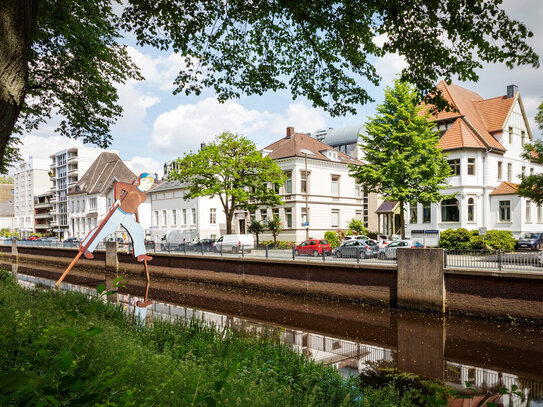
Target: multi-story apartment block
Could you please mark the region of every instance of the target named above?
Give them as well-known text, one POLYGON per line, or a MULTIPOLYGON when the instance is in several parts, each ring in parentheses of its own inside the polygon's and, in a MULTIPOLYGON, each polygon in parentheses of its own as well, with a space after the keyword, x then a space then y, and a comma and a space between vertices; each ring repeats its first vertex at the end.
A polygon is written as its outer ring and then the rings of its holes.
POLYGON ((54 195, 51 201, 53 205, 52 212, 53 218, 51 223, 59 237, 66 237, 69 228, 68 215, 68 188, 74 187, 77 183, 81 175, 84 174, 96 159, 104 150, 86 147, 73 147, 58 152, 50 156, 51 160, 50 165, 50 178, 53 183, 52 190, 54 195))
POLYGON ((48 175, 47 164, 47 160, 31 159, 19 163, 15 166, 14 181, 14 228, 19 231, 20 235, 24 237, 29 235, 35 231, 34 224, 34 196, 42 194, 50 190, 52 184, 48 175))
MULTIPOLYGON (((239 233, 245 233, 250 222, 255 219, 265 222, 276 215, 282 220, 283 229, 280 238, 284 240, 300 241, 306 239, 306 236, 317 238, 323 237, 324 233, 329 230, 348 229, 348 225, 353 218, 364 220, 364 214, 367 209, 368 197, 349 173, 349 165, 361 165, 362 162, 319 141, 306 134, 296 133, 293 127, 288 127, 286 137, 262 149, 263 153, 274 160, 287 175, 287 181, 278 189, 286 205, 269 208, 264 206, 251 213, 239 211, 235 214, 235 230, 239 233)), ((263 239, 270 238, 270 235, 263 235, 263 239)))
MULTIPOLYGON (((114 202, 114 184, 118 182, 133 183, 139 178, 130 170, 116 153, 102 152, 75 185, 69 188, 67 204, 68 210, 68 235, 82 239, 103 219, 114 202)), ((138 209, 139 224, 145 229, 150 227, 150 200, 148 197, 147 202, 142 203, 138 209)), ((117 233, 120 238, 126 232, 120 227, 117 233)))
POLYGON ((439 145, 448 155, 447 159, 453 173, 448 180, 449 187, 442 192, 446 194, 455 194, 453 198, 427 206, 417 203, 408 206, 406 212, 407 234, 427 229, 441 230, 461 227, 472 229, 483 227, 490 229, 508 230, 518 237, 522 232, 536 231, 540 232, 543 228, 543 208, 537 206, 531 201, 516 194, 517 187, 523 175, 538 174, 542 172, 542 166, 521 156, 524 144, 532 140, 532 135, 521 98, 516 86, 508 86, 506 95, 485 99, 476 93, 457 85, 440 82, 437 87, 449 103, 456 108, 456 111, 441 112, 432 117, 440 136, 439 145))
POLYGON ((38 195, 34 197, 34 207, 35 211, 34 216, 35 221, 34 226, 35 231, 42 234, 46 233, 48 234, 53 233, 51 225, 51 221, 53 217, 51 213, 52 205, 51 200, 54 194, 50 191, 43 194, 38 195))
POLYGON ((217 238, 226 232, 226 220, 222 206, 218 197, 211 198, 205 197, 200 197, 184 201, 184 185, 179 181, 162 182, 153 188, 149 193, 151 201, 152 223, 152 230, 151 235, 158 243, 165 235, 174 230, 182 230, 187 238, 187 242, 194 239, 217 238))

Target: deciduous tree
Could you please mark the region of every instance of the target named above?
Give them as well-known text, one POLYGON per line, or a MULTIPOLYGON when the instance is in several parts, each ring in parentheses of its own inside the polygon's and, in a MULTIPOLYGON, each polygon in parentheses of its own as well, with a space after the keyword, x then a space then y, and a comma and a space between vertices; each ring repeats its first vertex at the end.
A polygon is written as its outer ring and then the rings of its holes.
POLYGON ((365 191, 378 193, 386 200, 399 201, 401 210, 401 235, 405 238, 405 228, 404 211, 406 202, 420 202, 425 204, 441 201, 444 197, 439 191, 447 187, 447 178, 450 173, 450 168, 438 145, 438 134, 432 129, 434 125, 429 119, 429 113, 421 112, 420 99, 412 86, 397 79, 393 86, 385 88, 385 101, 377 107, 377 114, 369 120, 366 126, 367 135, 361 135, 362 141, 361 145, 366 165, 351 166, 351 173, 363 187, 365 191))
MULTIPOLYGON (((31 129, 58 112, 64 119, 58 129, 62 134, 104 146, 110 142, 109 127, 121 113, 114 84, 139 76, 121 43, 121 29, 134 34, 139 45, 150 45, 163 50, 171 50, 186 58, 175 81, 175 92, 199 93, 206 88, 214 89, 220 102, 241 96, 288 89, 293 97, 305 96, 317 107, 325 109, 333 116, 356 112, 357 107, 371 100, 365 85, 376 85, 381 81, 374 64, 376 58, 395 52, 405 58, 406 66, 401 77, 414 83, 422 96, 432 89, 439 78, 477 81, 482 62, 503 62, 509 66, 527 64, 539 67, 538 56, 525 40, 533 35, 524 24, 509 18, 501 8, 501 0, 407 0, 403 1, 377 0, 273 0, 250 2, 243 0, 215 1, 189 0, 126 0, 121 19, 111 8, 118 0, 3 0, 0 4, 0 162, 22 108, 25 127, 31 129)), ((442 98, 435 101, 438 107, 445 105, 442 98)))
POLYGON ((275 215, 272 219, 267 222, 267 228, 272 234, 274 242, 274 246, 277 246, 277 237, 280 233, 282 230, 282 223, 279 217, 275 215))
POLYGON ((284 183, 285 175, 281 169, 271 158, 263 156, 257 149, 254 143, 242 136, 228 132, 224 132, 196 153, 190 153, 178 159, 178 169, 169 173, 168 180, 178 179, 188 184, 184 198, 189 199, 202 196, 219 197, 226 217, 227 235, 232 232, 232 220, 236 209, 253 210, 262 205, 277 205, 284 204, 275 190, 275 186, 284 183))
POLYGON ((255 219, 251 223, 248 228, 248 232, 254 234, 256 237, 256 244, 258 248, 259 242, 259 235, 266 231, 266 227, 262 222, 255 219))

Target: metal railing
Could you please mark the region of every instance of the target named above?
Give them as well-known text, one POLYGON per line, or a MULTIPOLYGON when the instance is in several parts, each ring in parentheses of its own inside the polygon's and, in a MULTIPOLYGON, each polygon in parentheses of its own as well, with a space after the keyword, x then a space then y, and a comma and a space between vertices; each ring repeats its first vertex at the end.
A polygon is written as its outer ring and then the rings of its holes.
POLYGON ((543 271, 543 258, 538 250, 534 252, 528 251, 512 251, 490 250, 460 250, 446 249, 446 267, 453 268, 485 269, 502 271, 503 270, 538 271, 543 271))

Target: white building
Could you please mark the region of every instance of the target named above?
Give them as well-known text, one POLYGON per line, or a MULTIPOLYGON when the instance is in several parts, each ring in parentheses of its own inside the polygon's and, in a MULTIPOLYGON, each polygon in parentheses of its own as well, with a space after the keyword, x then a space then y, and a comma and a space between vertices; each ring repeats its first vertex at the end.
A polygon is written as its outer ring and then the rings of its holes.
MULTIPOLYGON (((349 174, 349 164, 362 164, 360 161, 325 144, 306 134, 295 133, 293 127, 289 127, 285 137, 263 149, 263 153, 273 159, 287 175, 287 181, 278 190, 286 205, 269 208, 262 207, 251 213, 240 211, 236 212, 233 226, 237 233, 245 233, 247 227, 254 218, 263 222, 276 216, 281 219, 283 227, 279 239, 299 242, 305 240, 307 235, 321 239, 326 231, 346 230, 351 220, 355 218, 363 221, 368 202, 367 195, 349 174), (307 156, 307 173, 306 170, 306 154, 307 156), (309 227, 304 226, 308 221, 309 227)), ((262 234, 261 240, 271 239, 271 234, 262 234)))
POLYGON ((55 233, 61 237, 67 237, 69 225, 68 218, 68 188, 74 187, 81 177, 88 169, 96 159, 104 150, 95 148, 85 147, 72 147, 55 153, 51 155, 50 170, 51 179, 53 183, 52 190, 54 194, 52 201, 53 207, 51 213, 53 217, 51 224, 54 228, 55 233))
MULTIPOLYGON (((67 204, 68 208, 69 224, 68 235, 83 239, 103 219, 114 202, 114 183, 119 182, 132 183, 138 179, 138 175, 134 174, 124 163, 116 153, 102 152, 75 185, 69 189, 67 204)), ((139 222, 145 230, 150 228, 150 198, 138 207, 139 222)), ((119 228, 117 235, 121 238, 125 233, 123 229, 119 228)))
POLYGON ((31 159, 19 163, 15 166, 14 181, 14 228, 19 231, 22 237, 28 236, 35 231, 34 226, 34 196, 42 194, 51 189, 52 185, 48 173, 48 165, 47 160, 31 159))
POLYGON ((219 197, 210 198, 206 197, 200 197, 184 201, 184 185, 179 181, 169 181, 156 186, 147 194, 150 196, 152 217, 152 229, 151 236, 156 242, 160 242, 163 237, 173 230, 180 230, 187 231, 187 235, 195 236, 195 239, 217 238, 226 233, 226 219, 219 197))
MULTIPOLYGON (((455 195, 455 197, 426 207, 419 203, 415 205, 408 205, 406 217, 406 234, 410 235, 426 229, 443 231, 448 228, 459 228, 476 229, 483 226, 489 229, 510 230, 516 237, 525 232, 543 230, 543 210, 528 199, 516 196, 516 189, 522 175, 537 174, 542 173, 542 167, 534 162, 523 159, 521 155, 524 144, 532 141, 532 135, 521 98, 515 85, 508 86, 506 95, 488 99, 484 99, 476 93, 453 84, 449 85, 441 81, 437 86, 450 104, 456 107, 457 112, 441 112, 433 117, 437 129, 440 133, 439 145, 448 155, 447 159, 454 174, 448 179, 449 187, 442 193, 455 195)), ((392 232, 390 225, 381 224, 381 230, 392 232)))

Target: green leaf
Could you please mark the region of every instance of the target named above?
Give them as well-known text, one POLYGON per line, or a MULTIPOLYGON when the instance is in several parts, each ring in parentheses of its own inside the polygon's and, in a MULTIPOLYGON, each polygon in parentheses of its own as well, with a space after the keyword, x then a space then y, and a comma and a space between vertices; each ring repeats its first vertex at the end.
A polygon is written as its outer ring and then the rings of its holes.
POLYGON ((100 296, 106 289, 106 288, 105 284, 101 284, 96 287, 97 294, 98 293, 100 296))
POLYGON ((67 371, 72 365, 74 359, 72 353, 66 350, 61 352, 59 360, 57 362, 57 366, 63 371, 67 371))
POLYGON ((72 328, 65 328, 63 332, 73 337, 76 337, 77 336, 77 332, 72 328))
POLYGON ((10 392, 18 390, 25 386, 29 381, 30 377, 28 374, 21 372, 14 372, 12 373, 0 373, 0 390, 3 392, 10 392))
POLYGON ((95 327, 88 329, 85 333, 85 335, 91 337, 99 334, 103 332, 103 329, 99 327, 95 327))
POLYGON ((508 394, 509 392, 510 391, 506 388, 503 387, 499 389, 499 393, 502 395, 508 394))

